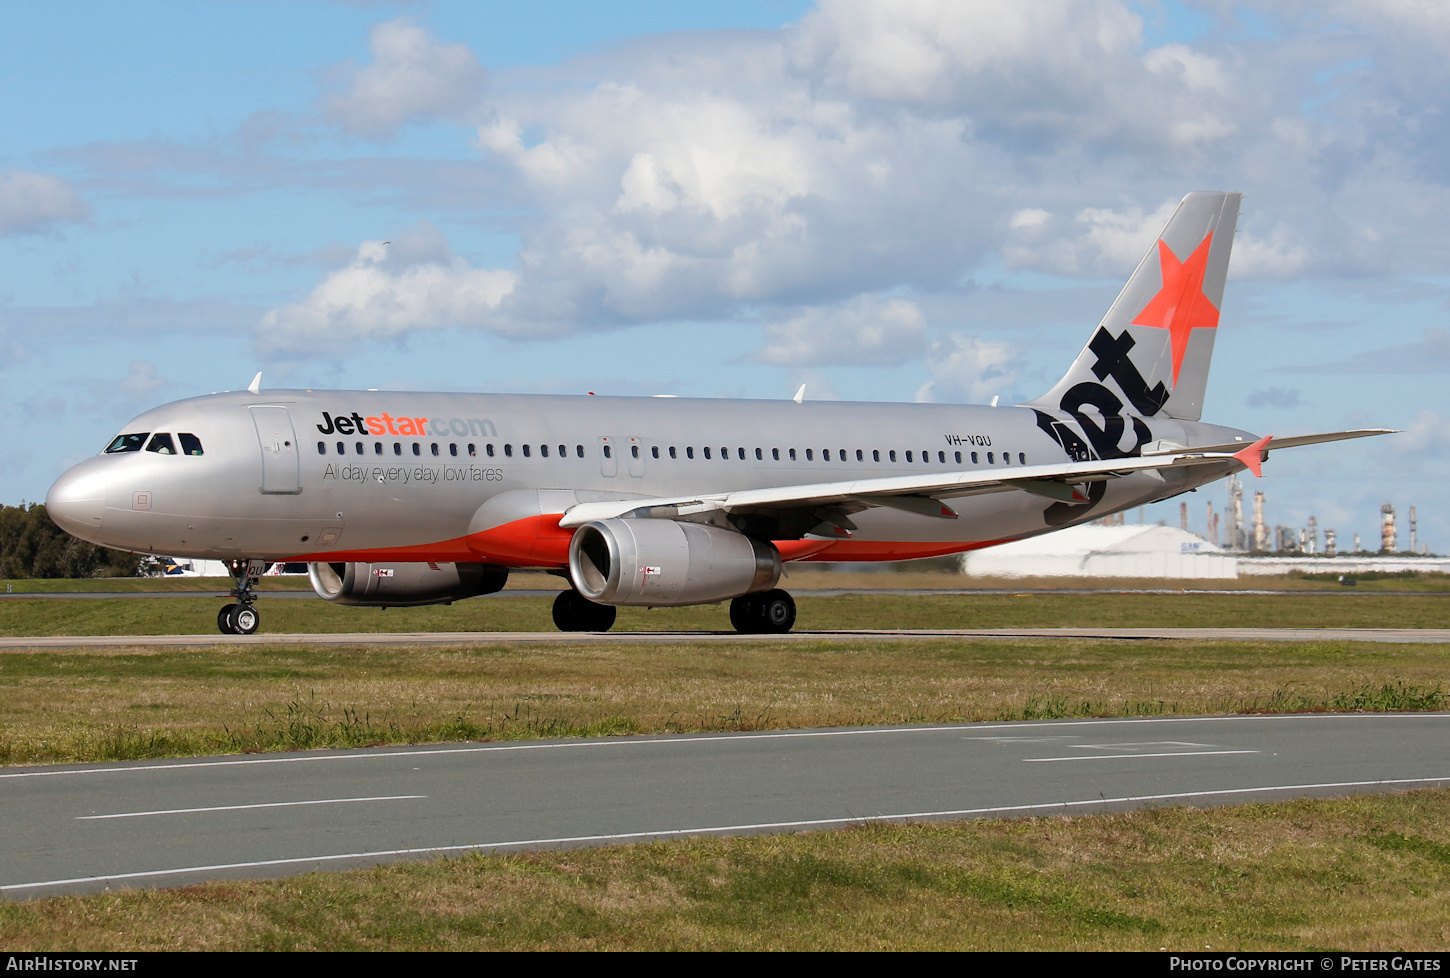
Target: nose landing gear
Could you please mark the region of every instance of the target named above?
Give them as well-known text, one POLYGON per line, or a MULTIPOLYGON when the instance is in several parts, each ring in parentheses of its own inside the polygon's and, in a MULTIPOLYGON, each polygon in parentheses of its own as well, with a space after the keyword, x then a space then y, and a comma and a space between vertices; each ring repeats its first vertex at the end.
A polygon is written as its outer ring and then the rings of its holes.
POLYGON ((266 567, 266 562, 257 560, 232 560, 228 565, 234 584, 229 594, 238 600, 226 605, 218 612, 217 625, 222 634, 250 635, 256 632, 260 623, 260 616, 253 605, 256 599, 254 585, 266 567))

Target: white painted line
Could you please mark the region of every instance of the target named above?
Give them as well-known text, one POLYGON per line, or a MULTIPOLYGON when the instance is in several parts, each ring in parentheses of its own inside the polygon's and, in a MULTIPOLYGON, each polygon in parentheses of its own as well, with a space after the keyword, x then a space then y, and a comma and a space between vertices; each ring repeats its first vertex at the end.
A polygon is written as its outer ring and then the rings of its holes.
POLYGON ((827 827, 886 822, 952 818, 1135 803, 1182 800, 1243 794, 1409 785, 1427 786, 1450 782, 1450 777, 1423 778, 1273 786, 1094 799, 998 807, 760 823, 482 843, 387 850, 219 864, 0 885, 1 892, 87 883, 146 879, 185 874, 422 855, 435 855, 526 847, 638 841, 689 836, 827 827))
POLYGON ((1256 750, 1219 750, 1212 751, 1169 752, 1153 753, 1101 755, 1088 755, 1036 758, 1024 758, 1023 762, 1044 762, 1089 761, 1113 759, 1154 758, 1223 755, 1260 753, 1256 750))
POLYGON ((209 807, 184 809, 145 811, 86 816, 76 816, 76 820, 100 820, 167 815, 219 812, 335 804, 424 799, 426 795, 402 795, 312 800, 209 807))
POLYGON ((1450 720, 1450 713, 1380 713, 1254 714, 1207 716, 1115 718, 1090 720, 1013 721, 943 725, 795 731, 764 733, 728 733, 674 737, 646 736, 573 741, 461 747, 446 746, 390 751, 347 751, 299 756, 290 754, 205 761, 85 768, 68 768, 0 773, 0 779, 115 774, 163 770, 185 770, 218 767, 383 759, 402 757, 415 758, 484 753, 503 753, 521 751, 666 746, 701 743, 726 744, 759 740, 850 737, 947 732, 959 733, 1003 729, 1060 728, 1167 723, 1240 722, 1293 722, 1335 720, 1450 720))

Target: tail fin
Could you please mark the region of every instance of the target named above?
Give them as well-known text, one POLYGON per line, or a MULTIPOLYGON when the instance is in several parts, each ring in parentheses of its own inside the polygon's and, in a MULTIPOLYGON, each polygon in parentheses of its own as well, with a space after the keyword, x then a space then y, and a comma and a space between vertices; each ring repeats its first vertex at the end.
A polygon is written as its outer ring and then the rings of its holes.
MULTIPOLYGON (((1241 195, 1237 193, 1195 192, 1186 195, 1151 249, 1141 262, 1064 378, 1050 391, 1027 405, 1056 415, 1064 411, 1080 419, 1082 406, 1091 406, 1106 417, 1118 415, 1117 430, 1122 431, 1121 410, 1145 418, 1164 416, 1181 420, 1200 419, 1241 195)), ((1104 457, 1125 453, 1099 450, 1104 457)))

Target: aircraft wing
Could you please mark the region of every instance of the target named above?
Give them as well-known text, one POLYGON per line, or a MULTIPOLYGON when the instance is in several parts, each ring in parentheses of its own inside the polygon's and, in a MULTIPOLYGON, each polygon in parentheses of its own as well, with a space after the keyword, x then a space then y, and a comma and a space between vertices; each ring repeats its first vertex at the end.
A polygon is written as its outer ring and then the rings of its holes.
MULTIPOLYGON (((1393 433, 1399 433, 1393 429, 1355 429, 1343 431, 1284 437, 1271 437, 1265 451, 1281 448, 1290 448, 1393 433)), ((1196 447, 1192 451, 1211 452, 1230 451, 1241 447, 1243 442, 1196 447)), ((1170 449, 1165 452, 1153 453, 1144 453, 1148 455, 1157 455, 1186 451, 1186 449, 1170 449)))
POLYGON ((581 503, 566 510, 559 525, 570 529, 592 521, 620 517, 674 519, 718 512, 767 511, 842 505, 853 511, 880 505, 924 515, 952 519, 958 515, 941 499, 990 492, 1021 490, 1062 502, 1088 502, 1090 498, 1075 487, 1079 483, 1115 478, 1135 472, 1237 462, 1258 474, 1263 452, 1271 440, 1268 436, 1248 446, 1234 445, 1235 451, 1185 450, 1153 456, 951 472, 775 487, 685 497, 581 503))

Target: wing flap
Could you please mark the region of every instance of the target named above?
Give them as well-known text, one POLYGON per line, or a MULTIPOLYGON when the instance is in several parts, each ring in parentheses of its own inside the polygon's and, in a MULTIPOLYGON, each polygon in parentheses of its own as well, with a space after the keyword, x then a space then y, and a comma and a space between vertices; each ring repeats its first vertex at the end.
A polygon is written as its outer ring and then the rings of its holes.
POLYGON ((950 472, 754 489, 687 497, 581 503, 567 510, 559 524, 567 530, 595 520, 623 517, 644 518, 689 518, 719 512, 795 509, 853 503, 908 508, 901 503, 904 497, 947 497, 975 492, 1023 489, 1055 499, 1071 483, 1118 477, 1127 473, 1206 464, 1243 464, 1231 453, 1192 451, 1163 455, 1021 467, 1005 470, 950 472))
MULTIPOLYGON (((1398 433, 1396 429, 1356 429, 1343 431, 1284 437, 1272 437, 1264 450, 1269 451, 1274 449, 1299 447, 1351 439, 1398 433)), ((1248 446, 1246 442, 1233 442, 1222 444, 1196 447, 1191 451, 1216 452, 1239 452, 1248 446)), ((1182 452, 1189 449, 1173 448, 1158 452, 1149 452, 1144 455, 1157 456, 1182 452)))

